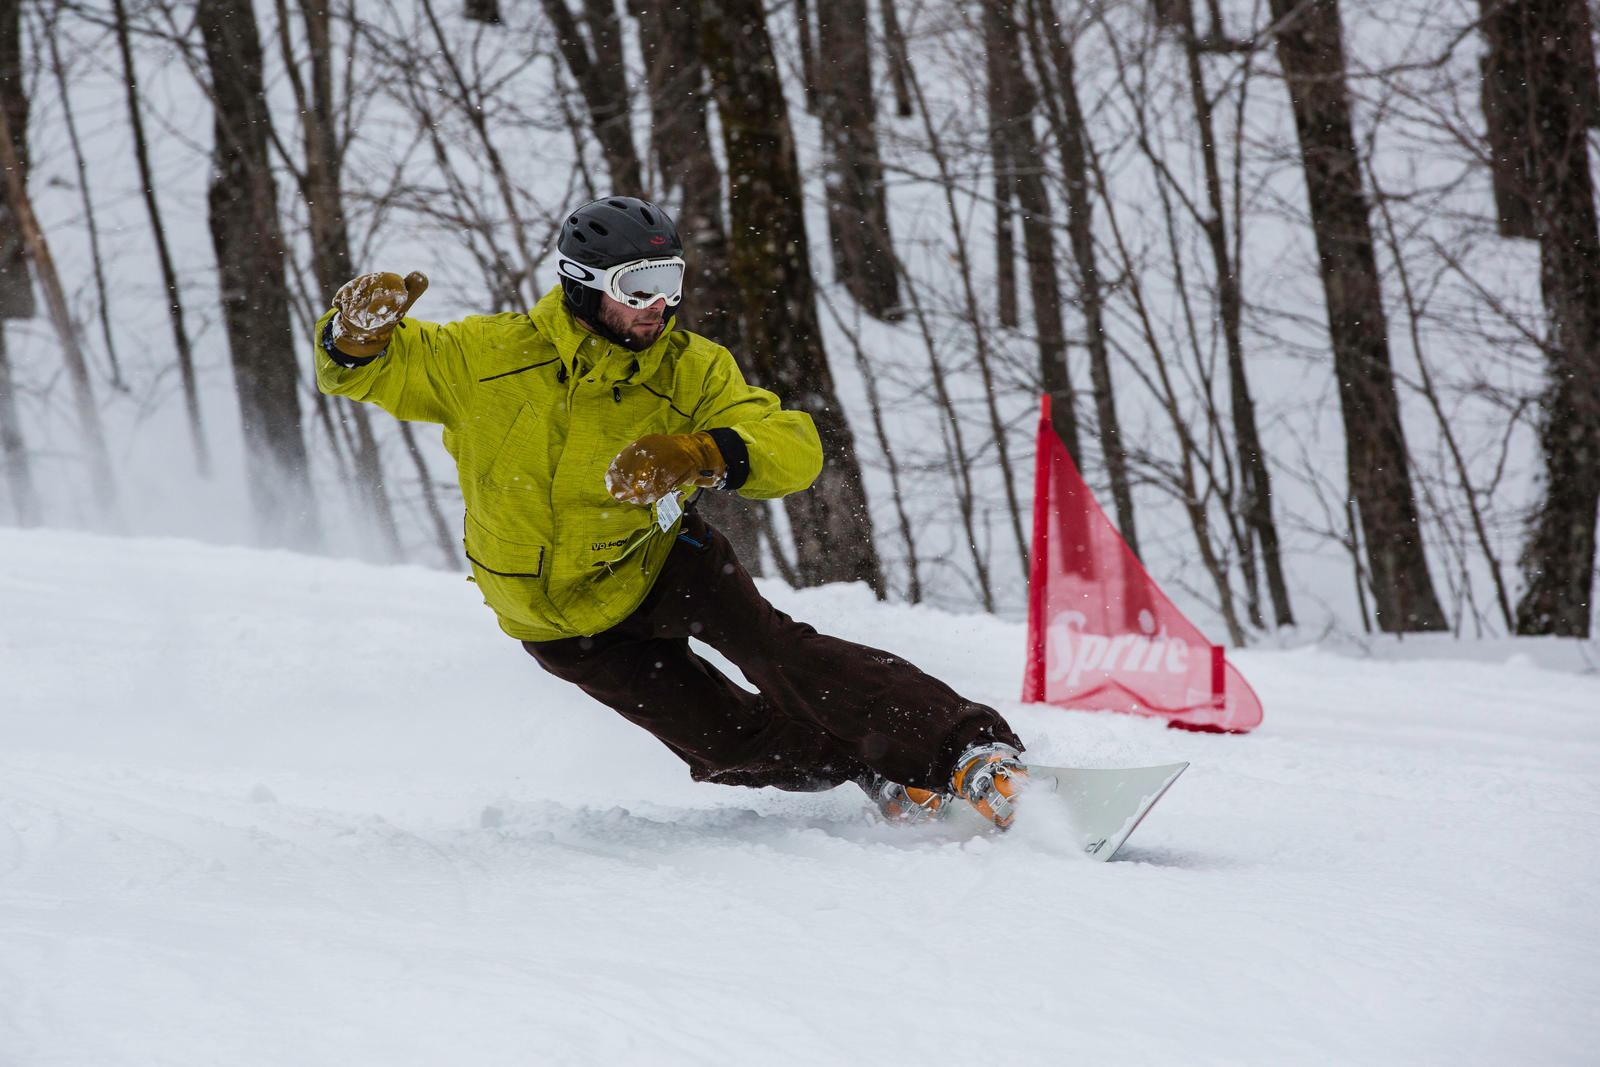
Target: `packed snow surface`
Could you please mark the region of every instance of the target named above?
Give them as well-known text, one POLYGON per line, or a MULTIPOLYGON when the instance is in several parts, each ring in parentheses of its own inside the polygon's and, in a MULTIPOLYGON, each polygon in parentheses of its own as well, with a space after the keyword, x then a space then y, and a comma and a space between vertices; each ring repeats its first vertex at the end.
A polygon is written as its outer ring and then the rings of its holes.
POLYGON ((0 1064, 30 1065, 358 1065, 1027 1063, 1272 1064, 1594 1064, 1599 1056, 1600 691, 1591 644, 1418 641, 1239 652, 1235 660, 1262 695, 1268 718, 1249 736, 1195 735, 1131 718, 1018 704, 1024 634, 1018 623, 875 603, 861 587, 766 591, 787 611, 836 633, 903 653, 1010 716, 1039 762, 1091 766, 1193 763, 1111 864, 1086 862, 1040 818, 1004 835, 882 825, 854 786, 807 796, 695 784, 664 747, 537 669, 458 575, 190 543, 0 529, 0 1064))

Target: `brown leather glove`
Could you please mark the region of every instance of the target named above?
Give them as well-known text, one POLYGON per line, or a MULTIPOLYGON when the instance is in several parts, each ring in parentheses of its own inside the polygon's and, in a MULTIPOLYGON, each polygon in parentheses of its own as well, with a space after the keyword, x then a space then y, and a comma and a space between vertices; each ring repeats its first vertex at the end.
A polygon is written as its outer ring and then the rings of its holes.
POLYGON ((606 487, 615 500, 648 506, 683 485, 716 486, 726 477, 726 464, 716 443, 710 434, 702 431, 693 434, 675 435, 649 434, 628 445, 612 462, 606 473, 606 487))
POLYGON ((428 278, 417 270, 402 279, 397 273, 385 272, 364 274, 346 283, 337 293, 333 302, 337 310, 333 321, 332 336, 335 347, 348 356, 364 359, 378 355, 386 348, 393 330, 428 286, 428 278))

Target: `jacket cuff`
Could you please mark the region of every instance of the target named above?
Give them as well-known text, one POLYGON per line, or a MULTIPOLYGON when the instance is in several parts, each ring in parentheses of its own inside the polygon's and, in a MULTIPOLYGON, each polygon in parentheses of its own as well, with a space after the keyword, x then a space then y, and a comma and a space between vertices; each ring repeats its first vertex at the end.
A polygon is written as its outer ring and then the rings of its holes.
POLYGON ((720 488, 726 491, 733 491, 742 487, 750 476, 750 464, 748 447, 736 431, 730 428, 713 428, 706 431, 714 440, 723 458, 726 468, 725 478, 720 488))
POLYGON ((321 333, 320 344, 324 351, 333 362, 347 369, 353 369, 366 366, 384 354, 387 349, 370 357, 359 357, 350 355, 337 348, 334 342, 332 333, 335 316, 329 318, 325 324, 321 333))

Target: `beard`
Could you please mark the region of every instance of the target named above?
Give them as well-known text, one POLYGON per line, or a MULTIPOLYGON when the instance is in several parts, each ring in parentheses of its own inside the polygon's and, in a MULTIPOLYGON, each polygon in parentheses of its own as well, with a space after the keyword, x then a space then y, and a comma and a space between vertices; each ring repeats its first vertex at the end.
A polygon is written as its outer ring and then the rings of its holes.
POLYGON ((641 322, 617 307, 601 306, 598 316, 602 324, 616 336, 622 339, 625 346, 634 351, 641 351, 650 347, 660 335, 665 326, 665 311, 660 319, 641 322))

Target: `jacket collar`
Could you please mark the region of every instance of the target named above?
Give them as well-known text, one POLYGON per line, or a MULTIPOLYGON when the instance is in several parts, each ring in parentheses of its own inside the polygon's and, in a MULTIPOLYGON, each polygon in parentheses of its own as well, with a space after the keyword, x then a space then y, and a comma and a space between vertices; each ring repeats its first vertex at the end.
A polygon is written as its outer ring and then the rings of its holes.
POLYGON ((636 352, 611 342, 586 328, 572 312, 563 297, 561 286, 557 285, 542 297, 529 314, 535 328, 551 342, 569 375, 592 373, 603 382, 612 383, 647 378, 655 372, 664 356, 676 317, 669 317, 659 337, 648 349, 636 352))

